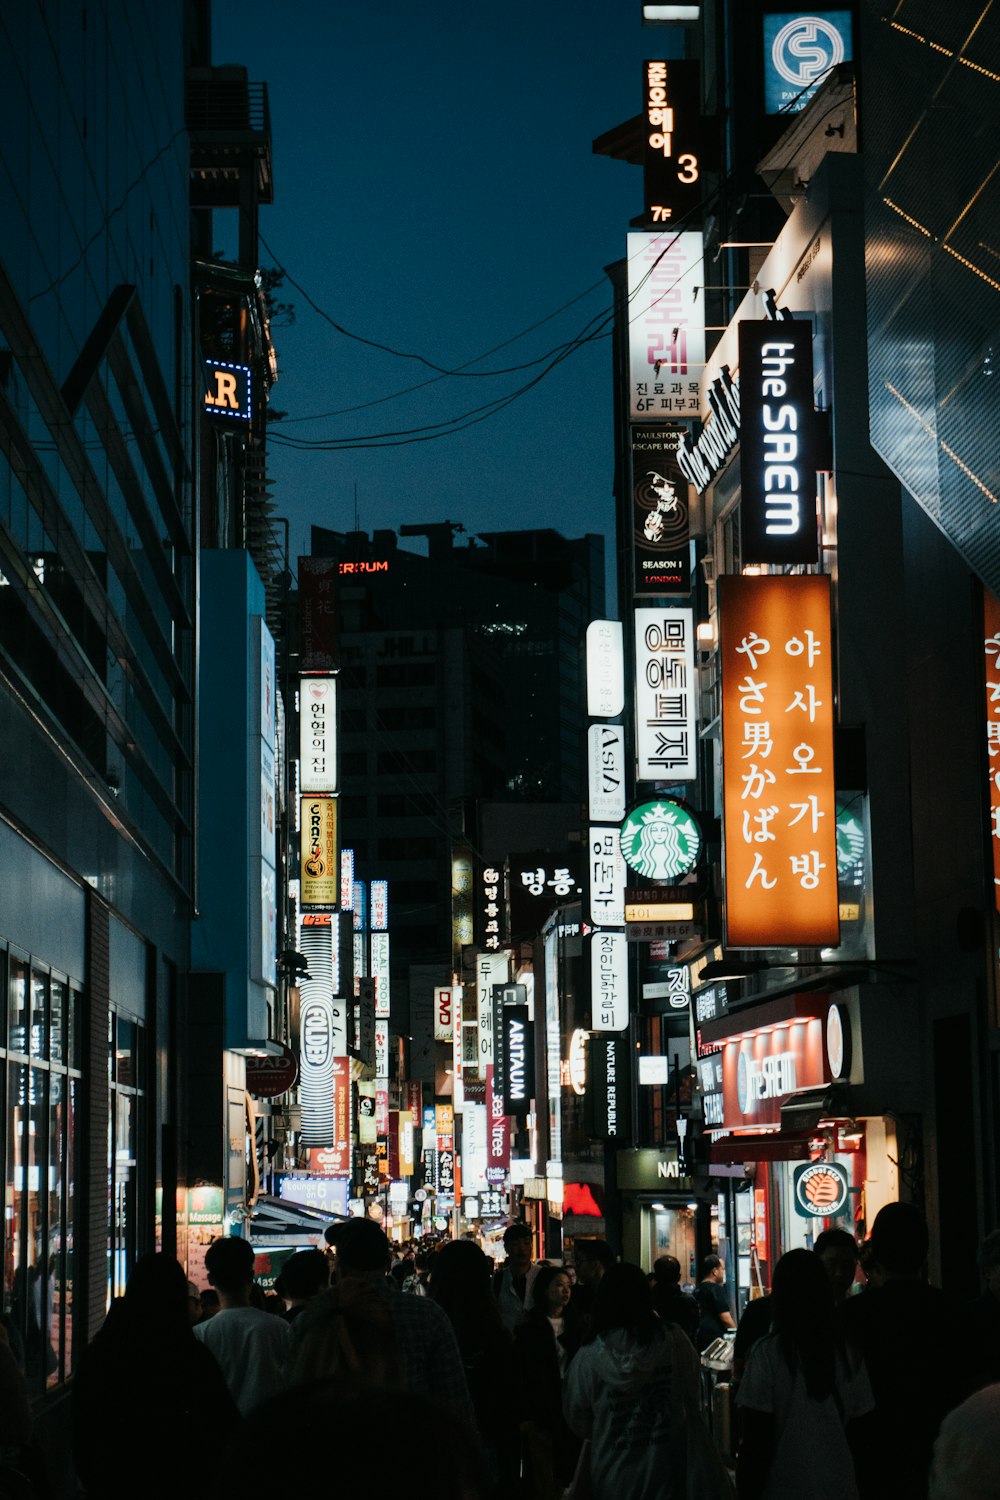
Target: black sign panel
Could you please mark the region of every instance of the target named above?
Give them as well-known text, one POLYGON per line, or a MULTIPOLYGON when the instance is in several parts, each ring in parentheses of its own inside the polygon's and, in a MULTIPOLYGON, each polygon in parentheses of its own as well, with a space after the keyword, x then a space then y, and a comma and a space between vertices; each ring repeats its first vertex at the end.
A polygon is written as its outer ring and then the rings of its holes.
POLYGON ((508 983, 493 986, 492 997, 492 1023, 494 1040, 493 1091, 495 1097, 505 1096, 506 1082, 506 1064, 504 1011, 507 1006, 525 1006, 527 1002, 527 990, 523 984, 508 983))
POLYGON ((503 1055, 503 1091, 504 1113, 513 1118, 525 1117, 529 1112, 535 1088, 534 1073, 534 1028, 528 1017, 528 1007, 524 1005, 505 1005, 502 1012, 501 1050, 503 1055))
POLYGON ((633 1053, 626 1033, 597 1032, 591 1035, 587 1048, 589 1083, 587 1092, 592 1104, 592 1126, 595 1137, 626 1146, 631 1144, 631 1074, 633 1053))
POLYGON ((699 81, 699 65, 696 61, 648 60, 643 65, 643 114, 644 211, 647 225, 673 224, 682 221, 685 228, 696 227, 702 199, 702 122, 699 81))
POLYGON ((538 934, 553 910, 582 894, 580 850, 558 852, 537 850, 520 854, 509 854, 506 861, 509 935, 511 941, 525 940, 538 934))
POLYGON ((684 435, 684 427, 656 426, 632 426, 631 432, 633 563, 635 596, 688 595, 691 589, 689 531, 689 484, 678 464, 678 454, 684 435))
POLYGON ((812 330, 806 322, 754 320, 739 324, 741 521, 743 563, 767 564, 816 563, 818 556, 816 501, 816 421, 813 400, 812 330))
POLYGON ((213 360, 204 360, 204 379, 205 389, 203 403, 205 413, 213 417, 237 421, 250 422, 252 414, 252 396, 251 371, 248 366, 236 365, 213 360))

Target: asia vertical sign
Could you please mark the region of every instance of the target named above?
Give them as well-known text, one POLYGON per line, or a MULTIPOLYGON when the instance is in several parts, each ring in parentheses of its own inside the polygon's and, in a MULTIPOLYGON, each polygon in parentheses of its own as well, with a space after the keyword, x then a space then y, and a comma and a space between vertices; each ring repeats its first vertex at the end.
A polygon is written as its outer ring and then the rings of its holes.
POLYGON ((720 581, 726 944, 737 948, 835 945, 839 941, 835 790, 833 756, 833 675, 830 580, 827 576, 724 576, 720 581))
POLYGON ((636 679, 635 712, 637 775, 638 780, 683 781, 697 777, 696 697, 693 610, 686 608, 639 608, 634 611, 636 679))
POLYGON ((818 557, 816 505, 817 425, 813 393, 812 330, 806 322, 756 320, 739 323, 740 401, 741 554, 744 562, 764 564, 815 563, 818 557))
POLYGON ((629 324, 630 414, 633 419, 696 417, 700 416, 700 383, 705 361, 705 342, 703 244, 701 232, 630 233, 627 238, 629 324))

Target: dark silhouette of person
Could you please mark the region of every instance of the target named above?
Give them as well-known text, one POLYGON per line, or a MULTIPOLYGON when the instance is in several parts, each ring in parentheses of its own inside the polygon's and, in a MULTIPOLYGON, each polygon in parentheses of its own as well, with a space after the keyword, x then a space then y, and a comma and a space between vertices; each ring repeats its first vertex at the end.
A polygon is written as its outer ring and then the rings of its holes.
POLYGON ((218 1457, 230 1436, 243 1428, 216 1359, 195 1337, 187 1306, 187 1283, 181 1265, 160 1253, 139 1258, 128 1280, 124 1296, 113 1303, 101 1331, 82 1353, 72 1387, 73 1462, 90 1500, 128 1500, 150 1483, 150 1463, 156 1464, 156 1479, 163 1491, 200 1497, 216 1497, 223 1479, 218 1457))
POLYGON ((842 1305, 843 1330, 863 1355, 872 1384, 875 1407, 871 1452, 862 1489, 864 1500, 882 1500, 889 1495, 921 1500, 927 1495, 928 1474, 934 1442, 945 1414, 961 1401, 969 1389, 968 1358, 960 1316, 944 1293, 926 1282, 923 1275, 929 1242, 926 1220, 914 1205, 896 1202, 882 1207, 873 1223, 865 1260, 870 1285, 862 1295, 849 1298, 842 1305))
POLYGON ((430 1257, 428 1293, 451 1321, 460 1352, 484 1453, 484 1466, 490 1486, 506 1495, 516 1486, 519 1449, 518 1414, 515 1385, 513 1338, 502 1324, 497 1305, 492 1293, 490 1263, 481 1249, 471 1241, 451 1241, 430 1257))
POLYGON ((615 1262, 614 1252, 605 1240, 598 1238, 577 1238, 573 1246, 573 1260, 577 1282, 572 1288, 571 1305, 580 1318, 582 1338, 586 1341, 592 1337, 594 1332, 594 1311, 596 1294, 604 1275, 615 1262))
POLYGON ((293 1322, 300 1314, 310 1299, 328 1288, 330 1280, 330 1264, 324 1252, 314 1249, 307 1249, 298 1252, 285 1263, 278 1278, 277 1291, 286 1305, 281 1315, 287 1323, 293 1322))
MULTIPOLYGON (((854 1283, 859 1262, 859 1249, 852 1235, 837 1227, 820 1232, 815 1241, 813 1251, 819 1258, 829 1280, 835 1303, 839 1305, 845 1300, 854 1283)), ((742 1376, 751 1350, 755 1343, 771 1331, 773 1311, 772 1299, 769 1293, 748 1302, 739 1323, 734 1343, 733 1379, 737 1386, 742 1376)))
POLYGON ((253 1279, 255 1259, 253 1248, 248 1241, 238 1237, 220 1237, 212 1242, 205 1254, 205 1268, 211 1282, 219 1294, 220 1310, 211 1318, 198 1324, 194 1336, 209 1349, 219 1364, 231 1393, 242 1415, 246 1418, 255 1406, 281 1389, 283 1384, 283 1368, 289 1352, 289 1328, 282 1318, 266 1311, 262 1293, 259 1305, 254 1306, 255 1286, 253 1279))
POLYGON ((975 1383, 980 1386, 1000 1383, 1000 1230, 995 1230, 983 1240, 978 1257, 978 1265, 983 1281, 983 1293, 969 1304, 966 1326, 972 1345, 971 1354, 975 1383))
POLYGON ((507 1259, 495 1270, 493 1280, 493 1294, 498 1304, 502 1324, 513 1334, 531 1303, 528 1284, 533 1261, 533 1245, 532 1232, 525 1222, 517 1222, 508 1226, 504 1232, 502 1241, 507 1259))
POLYGON ((571 1306, 571 1282, 562 1266, 544 1265, 538 1269, 532 1287, 532 1306, 514 1333, 515 1371, 525 1452, 535 1489, 536 1500, 551 1500, 572 1480, 581 1443, 563 1418, 562 1385, 565 1374, 582 1341, 580 1319, 571 1306))
MULTIPOLYGON (((865 1453, 861 1421, 875 1404, 860 1352, 848 1345, 839 1326, 832 1286, 819 1258, 811 1250, 795 1249, 782 1256, 775 1268, 771 1298, 772 1332, 754 1344, 736 1396, 743 1419, 737 1462, 737 1489, 741 1500, 859 1500, 856 1457, 865 1453)), ((884 1496, 907 1494, 904 1490, 889 1490, 884 1496)))
POLYGON ((701 1314, 696 1343, 698 1349, 703 1350, 716 1339, 736 1327, 725 1288, 725 1271, 723 1262, 718 1255, 710 1254, 703 1258, 701 1265, 701 1277, 694 1294, 701 1310, 701 1314))
POLYGON ((657 1315, 666 1323, 679 1327, 694 1345, 701 1319, 701 1310, 695 1297, 681 1290, 681 1264, 675 1256, 665 1255, 657 1258, 652 1267, 652 1302, 657 1315))

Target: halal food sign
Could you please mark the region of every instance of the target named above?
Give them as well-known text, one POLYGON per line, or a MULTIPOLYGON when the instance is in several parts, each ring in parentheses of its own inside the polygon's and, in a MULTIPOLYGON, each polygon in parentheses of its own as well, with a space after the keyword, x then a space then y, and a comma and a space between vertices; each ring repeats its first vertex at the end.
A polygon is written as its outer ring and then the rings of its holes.
POLYGON ((701 833, 696 818, 679 802, 667 796, 636 806, 621 827, 620 838, 621 853, 627 865, 645 878, 651 880, 674 881, 691 871, 697 862, 701 847, 701 833))

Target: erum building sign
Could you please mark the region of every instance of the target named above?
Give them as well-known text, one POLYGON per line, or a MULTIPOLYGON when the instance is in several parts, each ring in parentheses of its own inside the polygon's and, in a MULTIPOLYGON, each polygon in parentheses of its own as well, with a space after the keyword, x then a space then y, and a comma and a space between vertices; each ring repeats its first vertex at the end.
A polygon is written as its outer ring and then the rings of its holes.
POLYGON ((205 360, 204 365, 205 389, 203 407, 206 414, 216 418, 245 422, 250 422, 252 415, 252 376, 249 366, 230 364, 214 360, 205 360))
POLYGON ((643 140, 644 202, 646 223, 656 226, 682 219, 689 225, 701 205, 701 118, 699 88, 699 65, 696 61, 648 60, 643 63, 643 140))
POLYGON ((636 676, 635 713, 637 773, 638 780, 679 781, 693 780, 697 775, 696 688, 694 669, 694 628, 691 608, 637 608, 634 612, 636 676))
POLYGON ((739 323, 740 399, 741 553, 744 563, 775 564, 814 563, 818 556, 816 508, 816 420, 813 401, 812 336, 810 324, 790 321, 779 325, 764 320, 739 323))
POLYGON ((631 438, 633 583, 635 596, 688 595, 691 591, 689 523, 689 486, 677 460, 684 433, 682 426, 659 425, 632 425, 631 438))

